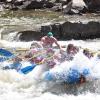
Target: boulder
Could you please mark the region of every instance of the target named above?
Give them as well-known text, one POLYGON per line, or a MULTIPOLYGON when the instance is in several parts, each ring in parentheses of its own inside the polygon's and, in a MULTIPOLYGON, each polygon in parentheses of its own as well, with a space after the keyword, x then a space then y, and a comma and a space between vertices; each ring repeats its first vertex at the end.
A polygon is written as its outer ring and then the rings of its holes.
POLYGON ((77 19, 73 18, 71 19, 61 23, 62 22, 58 23, 55 23, 51 25, 43 26, 41 28, 41 33, 45 33, 41 35, 44 35, 49 31, 53 32, 55 37, 58 39, 63 40, 61 39, 65 40, 76 39, 78 40, 79 39, 87 40, 85 39, 91 39, 100 38, 100 21, 98 16, 97 19, 95 18, 91 20, 90 18, 90 20, 87 18, 83 17, 83 18, 78 16, 79 19, 75 18, 77 19))
MULTIPOLYGON (((38 31, 20 31, 20 33, 19 31, 17 35, 19 38, 19 40, 23 41, 27 41, 40 40, 41 36, 40 34, 42 34, 38 31)), ((17 37, 16 36, 16 38, 17 38, 17 37)))
POLYGON ((66 1, 62 3, 62 6, 64 14, 79 14, 83 12, 86 12, 85 8, 86 10, 86 6, 83 0, 66 0, 66 1))
POLYGON ((84 1, 87 6, 89 11, 92 12, 96 12, 100 11, 100 0, 84 0, 84 1))
POLYGON ((52 8, 54 5, 55 4, 49 1, 43 0, 3 0, 5 1, 1 0, 0 2, 3 2, 5 4, 4 7, 6 9, 16 10, 19 9, 28 9, 26 10, 33 9, 37 9, 48 8, 52 8))

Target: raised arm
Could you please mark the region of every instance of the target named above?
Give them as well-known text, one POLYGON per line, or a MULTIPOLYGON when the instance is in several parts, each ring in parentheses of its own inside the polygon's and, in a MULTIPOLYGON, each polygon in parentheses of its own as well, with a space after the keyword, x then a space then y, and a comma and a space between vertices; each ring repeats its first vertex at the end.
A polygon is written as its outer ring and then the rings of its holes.
POLYGON ((55 42, 55 43, 59 48, 60 50, 61 48, 61 47, 56 38, 53 38, 55 42))

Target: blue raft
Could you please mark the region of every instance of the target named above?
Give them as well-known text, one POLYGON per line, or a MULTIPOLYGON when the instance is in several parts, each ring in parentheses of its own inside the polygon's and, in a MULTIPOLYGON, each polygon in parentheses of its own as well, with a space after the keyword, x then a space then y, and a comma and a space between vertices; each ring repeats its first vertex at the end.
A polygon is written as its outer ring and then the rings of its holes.
POLYGON ((64 82, 68 84, 72 84, 79 83, 80 79, 80 78, 82 75, 85 79, 87 75, 88 76, 90 74, 90 70, 89 69, 85 67, 81 72, 77 69, 71 68, 67 71, 69 72, 64 73, 66 72, 62 73, 64 72, 59 73, 61 72, 54 72, 54 73, 51 71, 49 71, 45 72, 44 77, 45 80, 48 81, 57 81, 64 82))

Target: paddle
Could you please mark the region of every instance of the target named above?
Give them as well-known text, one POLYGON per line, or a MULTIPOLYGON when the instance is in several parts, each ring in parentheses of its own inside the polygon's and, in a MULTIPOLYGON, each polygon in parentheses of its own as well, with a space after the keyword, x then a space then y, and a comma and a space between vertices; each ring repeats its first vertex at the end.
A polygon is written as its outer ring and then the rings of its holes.
POLYGON ((0 53, 1 57, 0 58, 0 62, 2 62, 9 59, 10 58, 16 57, 15 56, 15 55, 9 51, 5 49, 1 48, 0 49, 0 53))
POLYGON ((31 64, 33 65, 27 66, 25 67, 20 70, 21 73, 26 74, 33 70, 37 65, 35 64, 31 64))
POLYGON ((2 49, 1 47, 0 51, 0 55, 8 57, 10 57, 14 54, 9 51, 5 49, 2 49))
MULTIPOLYGON (((24 74, 27 74, 33 70, 37 65, 41 64, 45 63, 45 61, 43 62, 41 63, 41 62, 37 64, 35 64, 35 63, 29 66, 27 66, 21 69, 20 72, 24 74)), ((53 56, 51 56, 45 59, 48 60, 55 56, 54 54, 53 56)))

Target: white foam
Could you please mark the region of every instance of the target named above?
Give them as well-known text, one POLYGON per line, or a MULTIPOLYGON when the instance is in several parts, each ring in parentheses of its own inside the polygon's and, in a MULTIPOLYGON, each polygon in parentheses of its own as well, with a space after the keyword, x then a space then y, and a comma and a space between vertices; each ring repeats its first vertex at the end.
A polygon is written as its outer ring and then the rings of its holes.
MULTIPOLYGON (((65 99, 70 100, 89 100, 87 99, 94 100, 99 100, 100 96, 100 94, 96 94, 94 91, 94 93, 88 92, 84 94, 79 94, 76 96, 75 96, 72 94, 60 93, 62 94, 57 95, 53 93, 50 93, 49 89, 48 91, 43 90, 47 88, 47 85, 49 88, 49 84, 45 85, 45 83, 38 82, 33 78, 37 79, 40 78, 45 68, 44 64, 43 67, 41 66, 36 67, 36 69, 32 71, 32 72, 27 75, 23 75, 18 73, 14 70, 4 71, 0 70, 0 99, 3 100, 36 100, 67 100, 65 99)), ((72 43, 83 48, 88 48, 94 51, 99 50, 100 46, 100 40, 86 41, 79 40, 79 41, 72 40, 70 41, 59 41, 60 44, 68 46, 67 45, 70 43, 72 43)), ((1 42, 0 40, 0 44, 5 47, 18 48, 18 47, 25 48, 29 48, 31 43, 32 42, 10 42, 2 40, 1 42)), ((84 63, 84 65, 88 65, 87 68, 90 64, 90 63, 87 59, 87 58, 81 56, 83 55, 77 55, 73 62, 80 66, 81 65, 82 67, 84 63), (82 61, 81 59, 82 57, 82 61)), ((100 63, 99 63, 94 67, 92 66, 91 68, 94 70, 93 75, 99 76, 100 70, 100 66, 99 68, 100 63)), ((72 64, 73 63, 69 63, 69 65, 68 64, 68 62, 64 62, 66 63, 61 64, 60 68, 58 65, 57 67, 56 65, 55 70, 58 67, 59 70, 60 71, 65 68, 67 69, 70 67, 66 67, 72 64)), ((95 90, 98 89, 99 89, 99 83, 95 86, 95 90)), ((58 91, 54 91, 55 93, 58 91)), ((53 69, 52 69, 52 70, 56 71, 53 69)), ((83 87, 82 85, 81 87, 83 87)))

